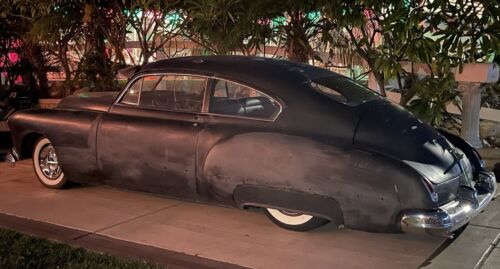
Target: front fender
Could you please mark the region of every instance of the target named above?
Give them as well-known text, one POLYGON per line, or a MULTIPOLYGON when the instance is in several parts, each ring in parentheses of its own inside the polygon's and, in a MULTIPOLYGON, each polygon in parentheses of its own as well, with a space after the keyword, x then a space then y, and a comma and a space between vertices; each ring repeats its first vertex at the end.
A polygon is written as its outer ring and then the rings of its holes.
POLYGON ((9 119, 8 124, 12 134, 14 144, 16 151, 24 153, 25 157, 31 152, 29 146, 35 145, 34 142, 26 144, 26 139, 30 137, 36 137, 45 136, 51 141, 55 148, 59 159, 66 175, 76 181, 97 173, 96 156, 96 149, 97 129, 102 113, 91 111, 63 110, 57 109, 34 109, 21 111, 16 113, 9 119))

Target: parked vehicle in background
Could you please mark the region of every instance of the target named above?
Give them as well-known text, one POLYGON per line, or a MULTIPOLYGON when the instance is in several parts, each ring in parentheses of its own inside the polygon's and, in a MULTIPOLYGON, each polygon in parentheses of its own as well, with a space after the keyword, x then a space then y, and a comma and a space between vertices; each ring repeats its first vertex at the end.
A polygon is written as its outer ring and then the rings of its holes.
POLYGON ((282 60, 236 56, 206 56, 168 59, 144 65, 131 77, 121 93, 86 93, 65 98, 54 110, 35 109, 15 113, 8 121, 13 137, 14 147, 8 159, 13 162, 20 158, 33 156, 34 169, 41 183, 50 188, 63 188, 69 181, 84 182, 99 182, 136 190, 244 208, 261 207, 273 222, 284 228, 302 231, 309 230, 330 222, 350 228, 378 232, 407 232, 449 236, 465 225, 490 202, 496 189, 495 176, 485 170, 480 155, 458 136, 436 130, 416 118, 409 112, 350 79, 324 69, 282 60))
POLYGON ((15 84, 11 86, 10 85, 9 89, 3 92, 0 92, 0 121, 4 121, 15 111, 32 108, 35 103, 35 98, 30 90, 24 85, 15 84))

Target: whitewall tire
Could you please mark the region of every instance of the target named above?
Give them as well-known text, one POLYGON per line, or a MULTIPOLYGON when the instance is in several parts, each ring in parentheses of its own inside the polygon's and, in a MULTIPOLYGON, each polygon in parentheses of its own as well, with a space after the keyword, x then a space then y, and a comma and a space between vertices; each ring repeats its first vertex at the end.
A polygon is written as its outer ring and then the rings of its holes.
POLYGON ((33 164, 36 175, 41 183, 45 186, 49 188, 54 188, 58 189, 62 188, 66 186, 68 182, 66 179, 61 167, 58 161, 56 152, 49 139, 45 138, 40 138, 35 144, 33 151, 33 164))
POLYGON ((314 229, 326 224, 328 220, 314 216, 305 214, 298 213, 277 209, 269 208, 265 209, 266 214, 274 223, 283 228, 296 231, 306 231, 314 229))

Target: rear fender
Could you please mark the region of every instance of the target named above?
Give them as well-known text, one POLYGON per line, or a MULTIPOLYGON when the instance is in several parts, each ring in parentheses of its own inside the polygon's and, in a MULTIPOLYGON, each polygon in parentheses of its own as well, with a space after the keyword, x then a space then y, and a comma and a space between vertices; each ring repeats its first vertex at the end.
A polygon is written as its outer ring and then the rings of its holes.
POLYGON ((460 149, 466 156, 474 167, 474 177, 477 177, 480 171, 485 171, 483 162, 481 157, 474 147, 472 146, 462 138, 458 136, 441 129, 437 130, 450 142, 456 147, 460 149))

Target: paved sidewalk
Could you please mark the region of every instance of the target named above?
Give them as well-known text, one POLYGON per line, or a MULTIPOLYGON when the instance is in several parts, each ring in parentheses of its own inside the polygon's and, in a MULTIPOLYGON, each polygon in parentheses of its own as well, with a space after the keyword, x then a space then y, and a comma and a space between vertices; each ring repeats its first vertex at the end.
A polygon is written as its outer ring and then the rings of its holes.
POLYGON ((4 164, 0 164, 0 212, 28 219, 70 228, 79 231, 71 240, 71 244, 91 243, 96 236, 110 238, 193 256, 251 268, 417 268, 439 247, 444 239, 432 237, 417 237, 401 234, 379 234, 360 232, 347 229, 337 230, 329 224, 312 232, 302 233, 284 230, 271 223, 262 213, 168 199, 145 194, 119 190, 103 186, 85 186, 62 190, 53 190, 42 187, 37 181, 32 171, 30 160, 20 162, 15 168, 9 168, 4 164))
POLYGON ((433 260, 428 264, 424 265, 423 268, 455 269, 468 268, 495 269, 500 268, 500 247, 499 243, 500 237, 500 198, 497 192, 497 198, 487 207, 485 211, 472 220, 464 232, 433 260))
POLYGON ((23 233, 42 238, 49 238, 60 243, 69 244, 73 246, 85 248, 100 252, 105 252, 119 257, 128 258, 137 258, 150 261, 155 264, 160 264, 164 265, 169 269, 248 269, 248 268, 222 262, 162 249, 147 245, 140 244, 96 234, 88 234, 88 232, 38 221, 0 213, 0 228, 19 231, 23 233))
POLYGON ((486 163, 487 168, 491 171, 496 163, 500 163, 500 148, 480 148, 482 149, 478 149, 478 151, 481 156, 486 163))

